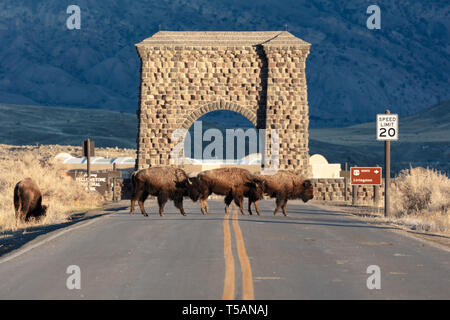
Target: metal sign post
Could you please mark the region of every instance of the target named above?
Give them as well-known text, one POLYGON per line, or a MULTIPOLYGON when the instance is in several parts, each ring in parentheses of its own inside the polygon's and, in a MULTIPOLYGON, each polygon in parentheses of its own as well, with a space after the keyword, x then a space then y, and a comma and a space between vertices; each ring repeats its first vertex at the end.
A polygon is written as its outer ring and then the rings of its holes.
MULTIPOLYGON (((379 194, 380 185, 374 185, 374 191, 373 189, 374 194, 373 201, 374 201, 374 205, 377 207, 378 207, 380 199, 380 192, 379 194)), ((380 180, 382 180, 381 177, 381 173, 380 176, 380 180)), ((379 167, 378 164, 377 167, 379 167)), ((381 172, 381 167, 380 170, 381 172)))
POLYGON ((377 140, 385 141, 385 206, 385 217, 390 217, 390 196, 389 192, 390 182, 390 142, 393 140, 398 140, 398 114, 390 114, 390 110, 386 110, 384 114, 377 114, 377 140))
POLYGON ((340 171, 340 177, 343 178, 344 178, 344 201, 347 201, 348 199, 348 190, 347 192, 348 186, 349 173, 348 170, 348 164, 346 161, 345 164, 344 171, 340 171))
POLYGON ((90 174, 90 140, 88 137, 87 142, 87 170, 88 180, 89 182, 90 174))
POLYGON ((348 198, 347 194, 348 178, 348 164, 349 163, 345 162, 345 169, 344 186, 344 199, 346 202, 348 198))
POLYGON ((90 188, 89 183, 91 174, 90 165, 90 158, 91 156, 95 156, 95 145, 93 140, 92 142, 89 138, 83 142, 83 157, 84 155, 87 159, 87 173, 88 189, 90 188))
POLYGON ((389 191, 390 181, 390 141, 386 140, 385 143, 385 217, 389 217, 390 215, 390 195, 389 191))

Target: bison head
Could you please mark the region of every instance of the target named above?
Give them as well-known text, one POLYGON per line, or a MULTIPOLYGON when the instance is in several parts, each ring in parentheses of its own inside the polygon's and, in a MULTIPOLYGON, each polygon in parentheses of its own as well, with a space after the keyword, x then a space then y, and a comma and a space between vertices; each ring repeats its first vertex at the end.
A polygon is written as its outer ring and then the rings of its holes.
POLYGON ((303 190, 302 191, 300 196, 303 201, 306 202, 310 200, 314 197, 313 188, 313 186, 310 180, 305 180, 302 184, 301 186, 303 190))
POLYGON ((252 198, 256 200, 261 200, 263 197, 265 190, 265 181, 259 178, 252 178, 254 179, 250 182, 248 184, 252 198))
POLYGON ((40 221, 44 216, 45 218, 48 208, 48 206, 46 205, 41 205, 43 206, 38 206, 32 211, 31 211, 28 216, 27 214, 26 221, 29 221, 33 219, 36 221, 40 221))
POLYGON ((197 177, 189 177, 188 179, 189 183, 186 189, 186 191, 185 196, 186 196, 190 197, 192 201, 196 202, 199 199, 200 195, 199 181, 198 181, 197 177))

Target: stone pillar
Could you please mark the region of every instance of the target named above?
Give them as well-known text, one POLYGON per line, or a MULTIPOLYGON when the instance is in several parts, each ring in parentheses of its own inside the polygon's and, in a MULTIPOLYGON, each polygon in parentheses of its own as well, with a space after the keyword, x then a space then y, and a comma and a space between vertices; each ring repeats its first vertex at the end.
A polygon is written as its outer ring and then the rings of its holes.
POLYGON ((294 47, 283 47, 267 45, 264 48, 268 61, 267 100, 266 115, 266 129, 278 129, 280 141, 279 155, 280 169, 290 169, 299 171, 306 176, 310 175, 309 163, 308 132, 309 119, 308 114, 307 89, 305 71, 305 62, 310 50, 294 47))
POLYGON ((137 143, 138 147, 137 160, 137 169, 170 164, 170 154, 174 144, 171 138, 173 130, 177 128, 176 117, 178 106, 175 101, 178 82, 174 81, 177 77, 176 56, 178 50, 172 50, 155 48, 151 49, 138 47, 138 52, 141 59, 141 76, 140 99, 140 108, 137 113, 139 122, 139 131, 137 143))

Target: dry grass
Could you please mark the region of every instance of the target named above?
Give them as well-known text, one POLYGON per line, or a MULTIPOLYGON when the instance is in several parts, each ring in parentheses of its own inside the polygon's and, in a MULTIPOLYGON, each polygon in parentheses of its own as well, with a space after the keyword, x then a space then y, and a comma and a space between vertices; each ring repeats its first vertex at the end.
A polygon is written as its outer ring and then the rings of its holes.
POLYGON ((449 177, 435 170, 418 167, 404 170, 396 177, 395 181, 392 185, 391 194, 392 211, 395 216, 392 221, 400 221, 408 225, 414 225, 417 230, 432 231, 446 233, 450 233, 450 181, 449 177))
MULTIPOLYGON (((0 145, 0 232, 8 230, 15 230, 31 226, 57 223, 65 220, 73 212, 95 208, 102 205, 104 199, 97 192, 87 191, 79 184, 65 175, 65 170, 51 160, 57 153, 64 152, 79 156, 81 152, 81 147, 52 145, 46 146, 20 146, 0 145), (36 181, 43 195, 43 204, 49 205, 46 217, 38 222, 32 222, 25 224, 16 221, 13 202, 13 191, 16 183, 29 176, 36 181)), ((134 156, 134 150, 130 149, 104 148, 96 150, 97 155, 113 157, 122 156, 134 156)))

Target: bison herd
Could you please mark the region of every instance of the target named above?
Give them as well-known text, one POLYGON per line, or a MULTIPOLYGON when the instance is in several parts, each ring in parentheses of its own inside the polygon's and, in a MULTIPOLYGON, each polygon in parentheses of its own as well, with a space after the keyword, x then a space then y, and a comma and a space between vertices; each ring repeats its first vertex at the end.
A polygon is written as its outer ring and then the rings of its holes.
MULTIPOLYGON (((313 187, 310 180, 305 180, 293 171, 280 170, 272 175, 255 175, 245 169, 233 167, 229 168, 221 168, 204 171, 193 177, 189 177, 184 170, 171 166, 164 167, 152 167, 134 172, 131 176, 133 190, 131 201, 130 215, 133 215, 136 200, 143 215, 148 216, 143 205, 149 195, 157 197, 160 215, 164 216, 164 207, 168 200, 172 200, 182 215, 186 215, 183 206, 183 198, 187 197, 200 202, 201 211, 204 215, 208 213, 208 206, 207 199, 212 194, 225 196, 225 213, 229 214, 229 207, 233 200, 239 208, 241 213, 245 215, 243 205, 244 197, 248 198, 248 211, 252 215, 252 204, 256 208, 257 215, 262 215, 257 203, 266 195, 276 199, 275 215, 281 209, 287 217, 286 206, 288 199, 301 199, 305 202, 313 198, 313 187)), ((47 206, 42 205, 42 195, 36 183, 29 177, 17 183, 14 190, 14 203, 16 219, 27 223, 31 218, 38 219, 46 215, 47 206)))
POLYGON ((184 170, 170 166, 165 167, 152 167, 134 172, 131 177, 133 188, 130 213, 132 216, 137 201, 143 215, 147 216, 144 206, 144 202, 149 195, 157 197, 160 215, 164 216, 164 206, 169 199, 174 201, 175 206, 179 209, 182 215, 186 215, 183 206, 183 197, 189 197, 193 202, 200 201, 201 211, 204 215, 208 213, 207 199, 212 194, 225 196, 225 213, 228 214, 230 205, 233 200, 239 208, 241 213, 245 215, 243 204, 244 197, 248 198, 248 212, 252 215, 252 203, 258 215, 262 215, 257 204, 266 195, 276 199, 275 216, 280 208, 287 217, 286 206, 288 199, 301 199, 305 202, 313 198, 313 187, 310 180, 304 179, 293 171, 281 170, 272 175, 256 175, 243 168, 221 168, 204 171, 193 177, 189 177, 184 170))

